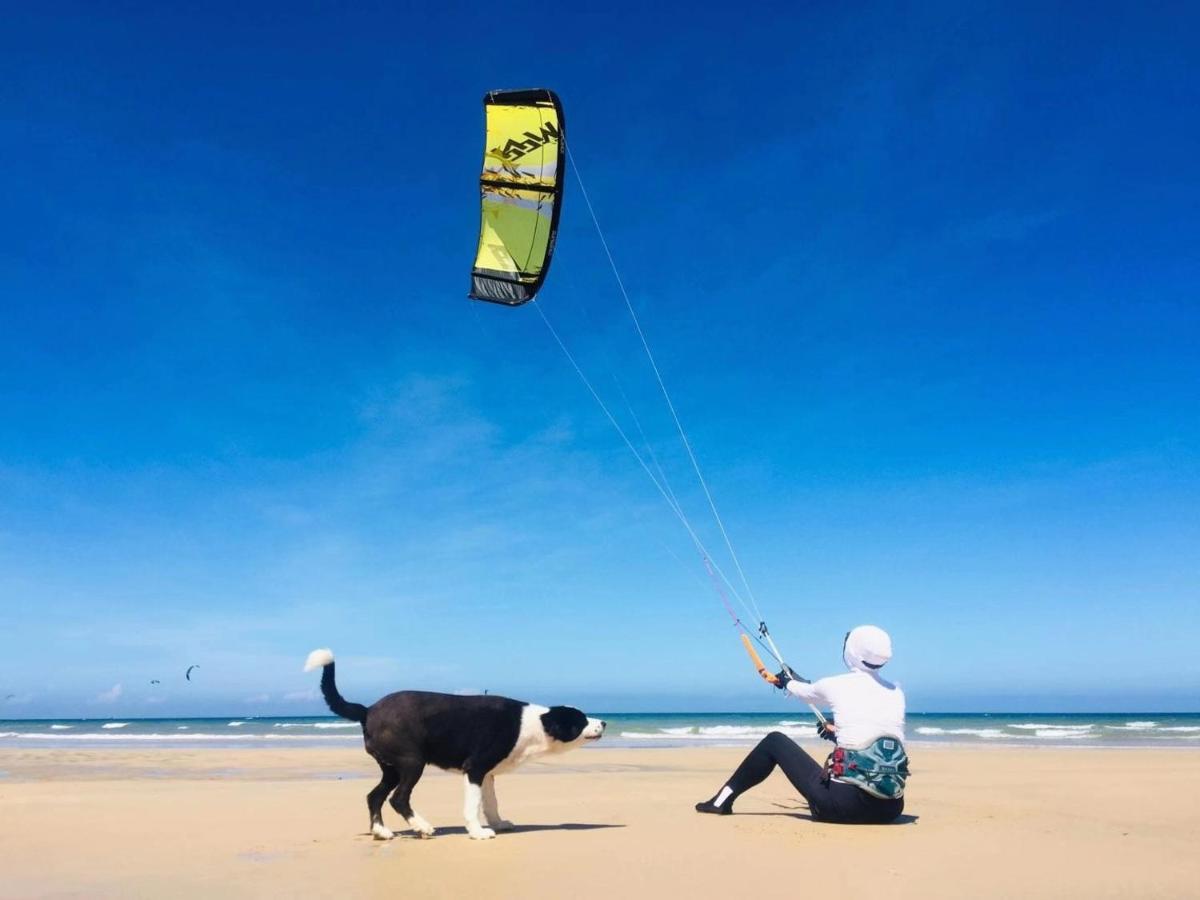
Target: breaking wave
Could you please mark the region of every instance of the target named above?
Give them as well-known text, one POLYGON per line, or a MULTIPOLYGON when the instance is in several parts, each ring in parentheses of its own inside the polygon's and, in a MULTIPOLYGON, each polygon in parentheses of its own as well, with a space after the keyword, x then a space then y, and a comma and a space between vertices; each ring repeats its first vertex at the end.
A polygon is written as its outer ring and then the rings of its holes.
POLYGON ((816 737, 816 730, 814 726, 796 722, 781 722, 768 726, 721 725, 707 726, 687 726, 660 728, 652 732, 622 731, 619 736, 624 739, 642 741, 739 741, 758 740, 773 732, 781 732, 791 737, 806 738, 816 737))
POLYGON ((944 728, 932 726, 923 726, 915 729, 915 733, 928 736, 949 735, 972 735, 986 739, 1012 738, 1012 735, 1008 735, 1000 728, 982 728, 978 729, 968 728, 944 728))

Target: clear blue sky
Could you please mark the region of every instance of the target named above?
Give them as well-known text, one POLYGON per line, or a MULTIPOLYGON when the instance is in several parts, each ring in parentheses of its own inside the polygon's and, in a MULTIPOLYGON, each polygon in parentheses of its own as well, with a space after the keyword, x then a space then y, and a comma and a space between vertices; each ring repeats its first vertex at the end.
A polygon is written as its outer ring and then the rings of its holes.
MULTIPOLYGON (((841 634, 863 620, 889 628, 912 709, 1196 709, 1200 704, 1200 118, 1200 20, 1182 4, 1118 10, 1033 4, 968 10, 956 3, 856 9, 804 3, 716 9, 523 4, 504 17, 436 3, 404 9, 136 4, 9 8, 0 38, 0 633, 0 716, 317 712, 301 661, 315 645, 335 648, 346 695, 365 702, 393 688, 480 689, 601 709, 786 709, 755 678, 685 536, 574 376, 531 308, 509 310, 465 301, 477 222, 484 90, 550 85, 564 98, 573 150, 760 604, 785 652, 809 676, 838 671, 841 634)), ((709 544, 719 546, 637 346, 574 183, 542 305, 623 417, 620 383, 709 544)))

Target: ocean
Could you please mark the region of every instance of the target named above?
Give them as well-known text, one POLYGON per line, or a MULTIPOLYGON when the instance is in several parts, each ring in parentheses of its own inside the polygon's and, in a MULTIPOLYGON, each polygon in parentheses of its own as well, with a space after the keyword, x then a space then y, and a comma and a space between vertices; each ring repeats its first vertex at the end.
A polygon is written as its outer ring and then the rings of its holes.
MULTIPOLYGON (((0 720, 0 749, 19 747, 127 748, 149 744, 174 747, 354 746, 362 742, 358 724, 331 717, 245 718, 222 717, 191 719, 156 718, 0 720)), ((908 744, 1043 746, 1082 748, 1121 747, 1200 748, 1200 714, 1127 713, 1123 714, 919 713, 908 715, 908 744)), ((817 737, 812 716, 783 716, 777 713, 599 713, 609 723, 604 739, 591 747, 627 747, 742 746, 751 744, 771 731, 780 731, 802 741, 817 737)))

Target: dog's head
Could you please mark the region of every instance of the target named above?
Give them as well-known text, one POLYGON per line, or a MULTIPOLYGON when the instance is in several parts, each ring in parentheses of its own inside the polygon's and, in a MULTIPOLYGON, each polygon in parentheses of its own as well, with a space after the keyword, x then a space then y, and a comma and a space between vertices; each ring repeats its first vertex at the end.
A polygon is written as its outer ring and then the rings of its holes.
POLYGON ((542 727, 550 742, 550 750, 555 751, 567 750, 584 742, 600 739, 607 725, 604 721, 590 718, 576 708, 565 706, 553 706, 540 716, 542 727))

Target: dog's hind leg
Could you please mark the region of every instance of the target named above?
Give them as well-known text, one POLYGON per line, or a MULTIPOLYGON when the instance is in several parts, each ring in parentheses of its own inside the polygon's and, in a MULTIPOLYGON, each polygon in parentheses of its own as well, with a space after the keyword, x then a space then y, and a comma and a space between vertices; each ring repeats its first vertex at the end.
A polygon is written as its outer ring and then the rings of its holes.
POLYGON ((390 800, 391 805, 405 820, 409 826, 422 837, 431 837, 434 833, 434 828, 424 818, 414 811, 411 805, 411 794, 416 784, 423 774, 424 763, 420 761, 399 764, 395 767, 399 777, 399 782, 390 800))
POLYGON ((465 794, 464 799, 464 815, 468 835, 473 839, 487 839, 494 838, 496 833, 492 828, 484 827, 480 821, 480 816, 483 800, 483 792, 482 785, 485 779, 485 773, 473 770, 465 774, 464 779, 465 794))
POLYGON ((388 840, 394 837, 394 833, 382 823, 382 806, 386 797, 396 786, 400 779, 400 775, 393 766, 379 762, 382 773, 381 782, 367 794, 367 800, 370 816, 372 835, 378 840, 388 840))
POLYGON ((484 814, 489 826, 496 831, 508 831, 514 827, 513 823, 502 818, 499 813, 495 787, 495 773, 488 773, 485 777, 482 784, 482 803, 484 814))

